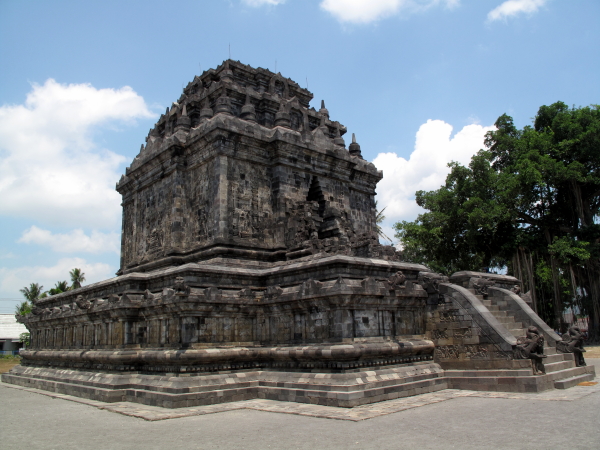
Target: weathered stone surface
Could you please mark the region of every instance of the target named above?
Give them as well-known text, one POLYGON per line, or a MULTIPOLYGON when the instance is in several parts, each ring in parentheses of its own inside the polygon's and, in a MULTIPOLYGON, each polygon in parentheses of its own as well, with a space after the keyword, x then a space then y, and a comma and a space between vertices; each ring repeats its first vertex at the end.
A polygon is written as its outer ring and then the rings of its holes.
POLYGON ((425 336, 427 294, 417 283, 418 274, 426 267, 400 262, 401 256, 394 248, 379 245, 375 224, 375 187, 382 175, 372 164, 362 159, 355 139, 350 154, 342 137, 347 128, 332 120, 323 102, 319 111, 309 107, 312 94, 283 76, 228 60, 222 65, 195 78, 151 130, 144 145, 116 187, 123 197, 123 226, 119 277, 38 301, 34 313, 24 319, 32 334, 32 345, 23 355, 25 365, 159 372, 220 371, 223 367, 244 368, 249 360, 261 367, 296 367, 299 361, 291 346, 312 345, 308 364, 316 368, 345 370, 349 367, 376 366, 383 361, 398 363, 389 352, 391 339, 406 353, 432 358, 433 345, 417 350, 410 340, 425 336), (338 343, 357 345, 357 338, 365 345, 366 353, 334 352, 333 361, 325 347, 338 343), (272 346, 286 346, 285 352, 264 352, 272 346), (201 355, 202 348, 219 362, 201 355), (195 355, 192 363, 183 356, 195 355))
POLYGON ((292 81, 264 69, 255 69, 233 61, 228 61, 215 70, 209 70, 188 84, 179 100, 172 105, 149 133, 146 143, 116 187, 123 197, 123 235, 120 273, 147 271, 180 263, 205 260, 221 255, 273 261, 280 261, 318 254, 340 254, 398 260, 399 256, 393 249, 380 246, 374 229, 375 211, 375 186, 382 176, 375 166, 345 149, 342 137, 347 129, 338 122, 331 121, 324 106, 318 111, 308 106, 313 95, 292 81))

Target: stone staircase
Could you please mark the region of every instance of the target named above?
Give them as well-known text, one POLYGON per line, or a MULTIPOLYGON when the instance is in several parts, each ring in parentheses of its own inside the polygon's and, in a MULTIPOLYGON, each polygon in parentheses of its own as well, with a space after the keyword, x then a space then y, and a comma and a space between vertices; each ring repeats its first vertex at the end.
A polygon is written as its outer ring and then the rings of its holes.
MULTIPOLYGON (((544 351, 546 357, 544 361, 545 375, 533 375, 533 368, 506 370, 445 370, 450 387, 460 389, 520 392, 538 392, 549 389, 566 389, 585 381, 594 380, 594 372, 593 367, 576 367, 572 354, 558 353, 554 347, 545 346, 544 351)), ((525 336, 529 324, 519 321, 508 307, 507 301, 501 300, 494 297, 487 299, 470 290, 505 328, 516 338, 525 336)))
MULTIPOLYGON (((546 346, 544 349, 545 360, 544 358, 544 367, 546 371, 546 375, 534 377, 532 369, 527 369, 527 377, 542 378, 538 384, 544 385, 552 383, 554 388, 559 389, 566 389, 576 385, 584 381, 589 381, 594 378, 594 374, 589 371, 586 367, 576 367, 573 355, 569 353, 558 353, 555 348, 546 346)), ((494 316, 514 337, 518 338, 525 335, 529 324, 518 321, 508 307, 507 302, 493 297, 486 299, 480 295, 475 295, 494 316)), ((525 373, 517 374, 523 376, 525 373)))

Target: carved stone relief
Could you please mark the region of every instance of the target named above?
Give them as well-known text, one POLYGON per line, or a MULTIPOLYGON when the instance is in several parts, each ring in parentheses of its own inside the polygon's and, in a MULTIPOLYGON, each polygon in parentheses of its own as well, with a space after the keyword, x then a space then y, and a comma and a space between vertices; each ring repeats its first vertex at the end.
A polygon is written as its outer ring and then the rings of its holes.
POLYGON ((471 338, 472 336, 472 329, 470 328, 460 328, 462 329, 457 329, 453 331, 453 336, 456 338, 471 338))
POLYGON ((562 353, 573 353, 576 365, 577 366, 587 366, 583 354, 585 350, 583 345, 584 341, 584 337, 578 326, 571 326, 568 331, 562 335, 562 341, 556 341, 556 350, 562 353))
POLYGON ((445 329, 436 329, 432 330, 432 333, 433 339, 448 339, 447 330, 447 328, 443 328, 445 329))
POLYGON ((175 282, 173 289, 174 290, 176 294, 183 295, 189 295, 191 291, 190 287, 186 284, 185 279, 182 277, 176 277, 175 282))
POLYGON ((458 320, 458 310, 452 309, 448 310, 443 310, 439 311, 439 318, 440 322, 453 322, 457 320, 458 320))
POLYGON ((444 359, 459 359, 459 345, 444 345, 442 346, 436 346, 435 351, 437 357, 444 359))
POLYGON ((488 351, 485 346, 469 345, 465 345, 465 354, 467 358, 474 359, 484 359, 488 358, 488 351))
POLYGON ((264 295, 265 299, 269 300, 273 300, 281 296, 283 292, 283 289, 279 286, 269 286, 266 290, 264 295))
POLYGON ((79 295, 78 295, 75 301, 75 302, 80 309, 82 309, 86 310, 91 308, 91 304, 88 300, 84 300, 83 296, 79 295))
POLYGON ((527 329, 526 336, 517 338, 517 344, 514 350, 514 359, 532 359, 533 373, 536 374, 545 374, 545 369, 543 363, 543 359, 547 357, 543 354, 544 342, 544 337, 535 326, 531 326, 527 329))
POLYGON ((448 283, 448 277, 443 276, 439 274, 431 272, 420 272, 419 274, 418 281, 428 294, 439 294, 439 283, 448 283))
POLYGON ((251 300, 255 299, 255 294, 252 290, 248 288, 244 288, 238 292, 238 297, 241 299, 247 300, 251 300))
POLYGON ((469 282, 469 286, 473 288, 476 294, 487 298, 488 292, 488 287, 495 285, 495 281, 484 277, 472 277, 469 282))
POLYGON ((405 284, 406 278, 406 277, 402 271, 398 271, 388 279, 387 283, 388 287, 388 289, 393 290, 399 289, 402 288, 406 288, 405 284))

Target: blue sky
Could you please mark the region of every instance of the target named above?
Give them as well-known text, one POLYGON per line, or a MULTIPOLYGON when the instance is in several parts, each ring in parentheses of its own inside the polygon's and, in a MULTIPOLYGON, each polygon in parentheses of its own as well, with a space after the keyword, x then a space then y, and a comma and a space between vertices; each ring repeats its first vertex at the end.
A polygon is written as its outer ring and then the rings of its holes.
POLYGON ((220 64, 229 56, 244 63, 276 70, 314 92, 313 107, 324 99, 332 117, 354 132, 365 156, 385 172, 378 189, 379 205, 388 207, 386 229, 391 237, 391 224, 399 220, 414 220, 419 211, 413 200, 416 189, 436 189, 445 179, 447 161, 466 162, 483 144, 483 136, 501 113, 511 114, 519 128, 530 123, 539 106, 560 100, 577 106, 599 103, 600 3, 596 0, 307 0, 111 1, 0 1, 0 313, 12 312, 21 287, 37 281, 47 289, 67 277, 71 267, 82 267, 90 283, 112 276, 118 268, 120 207, 114 184, 138 151, 156 118, 181 94, 182 86, 202 71, 220 64))

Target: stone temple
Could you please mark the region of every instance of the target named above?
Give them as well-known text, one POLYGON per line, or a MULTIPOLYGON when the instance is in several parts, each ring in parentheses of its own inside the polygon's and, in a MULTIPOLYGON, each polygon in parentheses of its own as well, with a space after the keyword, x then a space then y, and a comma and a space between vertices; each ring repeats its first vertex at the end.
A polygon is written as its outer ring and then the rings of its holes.
POLYGON ((569 387, 594 377, 593 367, 586 367, 576 342, 565 343, 537 316, 520 292, 520 280, 505 275, 459 272, 448 279, 420 265, 403 262, 401 254, 392 247, 379 245, 376 223, 375 188, 383 173, 363 158, 356 139, 346 147, 346 127, 332 119, 323 102, 318 110, 309 106, 314 95, 291 80, 267 70, 229 60, 195 78, 149 132, 145 145, 117 184, 123 208, 120 270, 114 278, 37 301, 31 314, 19 318, 31 332, 31 346, 21 353, 23 362, 1 378, 5 382, 110 402, 129 401, 169 408, 262 398, 349 407, 449 388, 526 392, 569 387))

